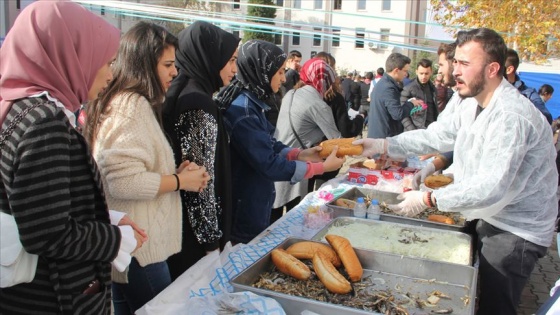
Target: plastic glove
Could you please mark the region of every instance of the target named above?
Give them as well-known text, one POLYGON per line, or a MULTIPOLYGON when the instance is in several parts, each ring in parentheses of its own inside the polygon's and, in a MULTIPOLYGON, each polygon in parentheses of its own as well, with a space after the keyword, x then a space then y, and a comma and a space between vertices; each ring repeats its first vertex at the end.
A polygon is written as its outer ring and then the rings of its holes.
POLYGON ((413 182, 412 182, 414 190, 418 190, 421 183, 423 183, 426 177, 431 175, 435 173, 436 172, 436 168, 434 164, 433 163, 429 163, 428 165, 423 168, 414 175, 413 182))
POLYGON ((378 139, 366 138, 364 139, 360 139, 352 142, 352 144, 357 145, 363 145, 363 151, 361 155, 362 157, 366 157, 370 158, 377 154, 385 154, 387 146, 387 140, 383 139, 378 139))
POLYGON ((410 191, 399 195, 396 199, 403 200, 403 201, 396 205, 388 205, 388 208, 400 215, 411 217, 415 216, 423 211, 428 208, 427 204, 424 201, 425 196, 426 192, 416 191, 410 191))

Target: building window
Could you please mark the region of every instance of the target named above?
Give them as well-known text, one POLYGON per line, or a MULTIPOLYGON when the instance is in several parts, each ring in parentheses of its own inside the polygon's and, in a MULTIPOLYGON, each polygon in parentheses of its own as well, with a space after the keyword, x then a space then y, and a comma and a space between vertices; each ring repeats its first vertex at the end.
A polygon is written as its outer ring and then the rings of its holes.
POLYGON ((233 10, 240 10, 240 0, 234 0, 233 3, 233 10))
POLYGON ((366 10, 366 0, 358 0, 358 5, 357 9, 360 10, 366 10))
POLYGON ((390 11, 391 9, 391 0, 382 0, 382 11, 390 11))
POLYGON ((332 40, 332 47, 339 47, 340 45, 340 34, 341 30, 336 28, 332 30, 333 35, 332 40))
POLYGON ((322 9, 323 7, 323 1, 321 0, 315 0, 314 3, 314 9, 322 9))
POLYGON ((101 6, 100 13, 100 15, 104 16, 105 14, 105 6, 101 6))
POLYGON ((292 45, 300 45, 300 33, 298 32, 292 32, 292 45))
POLYGON ((17 0, 16 3, 16 9, 19 10, 21 9, 21 0, 17 0))
POLYGON ((342 8, 342 0, 335 0, 334 3, 334 10, 341 10, 342 8))
POLYGON ((275 35, 274 33, 274 44, 277 45, 282 45, 282 38, 283 34, 279 33, 281 34, 276 33, 275 35))
POLYGON ((310 56, 310 58, 314 58, 317 54, 317 51, 311 51, 310 56))
POLYGON ((240 31, 238 30, 233 30, 232 33, 234 35, 238 38, 240 38, 240 31))
POLYGON ((293 3, 293 7, 297 9, 301 9, 301 0, 294 0, 293 3))
POLYGON ((320 28, 314 28, 313 42, 313 46, 321 46, 321 35, 322 29, 320 28))
POLYGON ((277 6, 283 7, 284 5, 284 0, 277 0, 276 2, 277 6))
POLYGON ((365 29, 366 28, 357 28, 356 31, 356 35, 355 48, 364 48, 365 29))
MULTIPOLYGON (((390 29, 380 29, 380 41, 383 42, 389 42, 389 37, 390 29)), ((389 46, 386 44, 380 44, 379 47, 383 49, 387 49, 389 46)))

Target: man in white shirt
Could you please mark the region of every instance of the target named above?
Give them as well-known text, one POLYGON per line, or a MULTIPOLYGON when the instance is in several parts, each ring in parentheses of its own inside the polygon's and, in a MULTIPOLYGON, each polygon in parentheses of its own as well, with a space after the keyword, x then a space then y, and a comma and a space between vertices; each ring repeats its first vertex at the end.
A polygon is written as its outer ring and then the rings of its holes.
POLYGON ((403 202, 392 207, 395 212, 410 216, 416 215, 429 207, 436 206, 442 211, 459 212, 469 220, 480 219, 477 226, 480 284, 479 308, 478 315, 515 315, 521 294, 538 258, 543 257, 554 236, 554 221, 557 214, 556 183, 558 176, 555 163, 556 155, 549 124, 532 103, 503 78, 507 47, 499 34, 487 28, 458 32, 453 71, 459 96, 464 99, 450 115, 442 115, 425 130, 413 130, 388 139, 367 139, 355 142, 364 144, 364 155, 385 154, 397 158, 407 156, 454 150, 454 161, 451 167, 454 177, 454 183, 432 192, 413 191, 403 194, 403 202))

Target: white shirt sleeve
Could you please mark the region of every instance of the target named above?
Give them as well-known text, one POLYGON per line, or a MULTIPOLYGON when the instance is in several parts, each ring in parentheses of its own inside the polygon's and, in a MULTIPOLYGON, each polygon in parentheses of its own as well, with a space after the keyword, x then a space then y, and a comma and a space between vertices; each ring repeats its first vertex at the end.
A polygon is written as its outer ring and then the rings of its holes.
MULTIPOLYGON (((119 226, 121 234, 121 243, 118 254, 112 263, 113 267, 122 273, 127 268, 131 261, 131 255, 132 251, 136 248, 136 241, 133 230, 131 226, 119 226)), ((113 210, 109 210, 110 218, 112 225, 117 225, 120 221, 127 213, 113 210)))

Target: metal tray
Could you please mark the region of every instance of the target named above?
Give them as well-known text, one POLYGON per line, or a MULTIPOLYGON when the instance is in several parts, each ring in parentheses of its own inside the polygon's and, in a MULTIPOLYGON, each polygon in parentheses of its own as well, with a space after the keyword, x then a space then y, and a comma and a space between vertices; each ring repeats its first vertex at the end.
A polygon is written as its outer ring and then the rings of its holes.
MULTIPOLYGON (((393 240, 401 242, 410 241, 412 243, 405 246, 413 246, 419 249, 427 248, 427 244, 429 244, 429 240, 425 240, 413 241, 418 235, 429 235, 442 240, 458 239, 469 244, 468 260, 462 265, 472 265, 473 255, 473 250, 472 237, 465 233, 454 231, 443 230, 420 226, 413 226, 405 224, 390 222, 385 222, 377 220, 370 220, 361 218, 349 217, 339 217, 334 219, 329 223, 314 236, 311 240, 327 242, 323 239, 331 227, 335 227, 346 226, 357 223, 367 225, 373 232, 376 228, 385 227, 390 227, 391 231, 406 229, 406 235, 413 235, 413 237, 408 238, 401 236, 393 240)), ((381 242, 386 242, 390 237, 386 236, 382 238, 369 237, 368 240, 380 247, 382 246, 381 242)), ((420 257, 416 257, 421 259, 436 260, 441 262, 452 263, 440 260, 436 258, 420 257)), ((385 251, 393 254, 402 255, 406 255, 406 253, 401 253, 394 251, 385 251)), ((428 257, 434 251, 427 250, 425 252, 428 257)), ((449 246, 445 249, 453 250, 449 246)), ((446 241, 442 247, 447 245, 446 241)), ((372 250, 367 248, 362 248, 366 250, 372 250)), ((359 245, 352 245, 359 248, 359 245)), ((352 239, 348 239, 352 242, 352 239)))
MULTIPOLYGON (((383 290, 390 289, 399 300, 404 300, 398 295, 408 293, 427 299, 428 293, 438 290, 448 295, 452 299, 441 299, 435 307, 417 308, 415 302, 407 306, 409 314, 426 315, 433 315, 431 311, 452 307, 453 315, 464 314, 474 314, 477 275, 477 271, 474 267, 451 264, 400 256, 382 252, 370 251, 355 248, 357 255, 364 269, 363 279, 369 277, 373 280, 372 290, 383 290), (465 303, 466 298, 469 302, 465 303)), ((230 281, 235 292, 246 291, 273 298, 281 304, 287 314, 299 314, 305 310, 324 315, 334 314, 372 314, 372 312, 350 307, 324 302, 317 301, 306 297, 294 296, 265 289, 252 287, 262 273, 271 271, 273 267, 269 252, 230 281)), ((286 248, 295 243, 307 240, 295 238, 288 238, 275 248, 286 248)))
MULTIPOLYGON (((397 199, 398 193, 387 192, 376 190, 355 187, 347 191, 338 197, 327 203, 327 206, 333 210, 333 217, 346 216, 353 216, 352 209, 341 207, 336 205, 336 201, 340 198, 355 200, 359 197, 368 197, 372 199, 378 199, 380 204, 384 202, 387 204, 396 204, 401 201, 397 199)), ((457 223, 453 225, 430 221, 420 218, 412 218, 398 215, 394 213, 390 214, 386 213, 381 213, 379 221, 382 221, 400 223, 435 228, 439 229, 463 232, 467 230, 466 226, 466 222, 464 218, 458 214, 454 214, 453 217, 457 223)))

